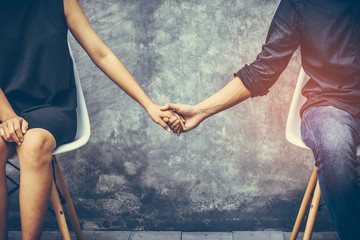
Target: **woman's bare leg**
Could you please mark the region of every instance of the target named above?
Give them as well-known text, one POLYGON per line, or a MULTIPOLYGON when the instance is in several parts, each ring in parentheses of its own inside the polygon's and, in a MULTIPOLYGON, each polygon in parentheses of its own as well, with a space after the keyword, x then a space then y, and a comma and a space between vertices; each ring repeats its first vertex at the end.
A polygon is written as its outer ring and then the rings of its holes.
POLYGON ((2 239, 6 240, 7 238, 7 211, 8 195, 7 191, 6 172, 5 168, 6 166, 6 162, 10 154, 13 153, 14 149, 14 144, 10 143, 6 143, 1 137, 0 140, 0 239, 2 239))
POLYGON ((24 140, 21 146, 17 146, 17 151, 20 163, 20 191, 19 196, 21 220, 22 232, 22 240, 35 239, 40 239, 43 225, 49 201, 52 183, 51 162, 53 149, 56 147, 56 142, 53 136, 47 130, 36 128, 28 131, 24 137, 24 140))

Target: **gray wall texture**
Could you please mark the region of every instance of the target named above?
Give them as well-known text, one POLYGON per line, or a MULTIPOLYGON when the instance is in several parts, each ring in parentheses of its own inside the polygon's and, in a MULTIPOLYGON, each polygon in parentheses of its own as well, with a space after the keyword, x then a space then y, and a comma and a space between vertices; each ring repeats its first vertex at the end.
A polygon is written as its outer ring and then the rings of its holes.
MULTIPOLYGON (((87 145, 75 151, 58 156, 83 230, 163 230, 208 231, 253 230, 273 229, 291 230, 307 183, 313 168, 313 153, 294 146, 285 140, 285 126, 288 110, 300 67, 300 55, 297 51, 283 74, 267 96, 251 99, 206 120, 194 130, 179 137, 168 133, 152 121, 141 107, 120 89, 115 86, 91 61, 72 37, 71 42, 84 90, 91 123, 91 138, 87 145)), ((79 2, 97 33, 121 60, 152 99, 160 105, 170 102, 195 104, 222 88, 244 64, 251 63, 260 51, 279 0, 138 0, 134 1, 118 0, 80 0, 79 2)), ((21 227, 17 195, 10 199, 9 216, 10 229, 17 230, 21 227)), ((315 227, 317 231, 330 230, 334 228, 325 206, 318 217, 315 227)), ((56 220, 49 213, 45 225, 45 229, 57 229, 56 220)))

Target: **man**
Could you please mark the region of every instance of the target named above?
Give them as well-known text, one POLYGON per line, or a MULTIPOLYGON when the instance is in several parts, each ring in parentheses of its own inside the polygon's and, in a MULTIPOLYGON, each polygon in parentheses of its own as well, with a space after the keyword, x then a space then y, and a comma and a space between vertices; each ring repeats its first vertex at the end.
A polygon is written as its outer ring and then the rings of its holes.
MULTIPOLYGON (((179 104, 166 104, 162 110, 172 109, 183 116, 186 122, 184 131, 188 131, 194 128, 206 118, 235 105, 250 97, 265 95, 286 67, 294 51, 300 46, 302 59, 302 67, 311 78, 304 87, 302 93, 307 99, 300 112, 302 119, 302 139, 313 151, 318 172, 318 178, 322 194, 326 204, 335 223, 338 234, 341 239, 360 239, 360 187, 356 168, 359 164, 356 157, 356 147, 360 142, 360 0, 330 0, 326 1, 312 0, 282 0, 271 23, 266 42, 257 58, 252 64, 244 66, 226 86, 215 94, 194 106, 179 104)), ((168 122, 171 126, 172 119, 168 122)))

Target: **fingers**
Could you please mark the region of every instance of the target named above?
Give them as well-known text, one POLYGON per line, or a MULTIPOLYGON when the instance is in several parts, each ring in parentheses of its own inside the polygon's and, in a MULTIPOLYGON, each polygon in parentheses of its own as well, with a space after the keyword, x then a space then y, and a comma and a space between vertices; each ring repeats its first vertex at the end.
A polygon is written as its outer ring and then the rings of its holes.
POLYGON ((181 127, 176 127, 179 125, 182 126, 183 122, 179 115, 172 110, 167 110, 161 111, 161 109, 165 109, 174 105, 168 104, 163 107, 159 106, 160 105, 153 104, 148 107, 147 110, 148 113, 152 119, 154 121, 158 124, 162 126, 165 130, 169 132, 172 130, 176 133, 178 133, 178 136, 181 131, 181 127), (177 128, 174 131, 173 129, 177 128), (180 132, 178 131, 179 129, 180 128, 180 132))
POLYGON ((21 142, 19 138, 20 136, 17 135, 18 131, 19 132, 21 133, 20 128, 20 123, 17 121, 13 122, 13 123, 8 125, 8 128, 10 136, 19 146, 21 143, 21 142))
POLYGON ((9 138, 7 137, 4 129, 2 128, 0 128, 0 135, 2 139, 8 142, 9 142, 9 138))
POLYGON ((181 126, 184 126, 181 124, 183 124, 181 120, 180 120, 174 116, 170 118, 166 117, 165 116, 162 120, 173 130, 173 132, 177 134, 177 136, 180 136, 181 130, 181 126))
POLYGON ((21 130, 22 128, 22 134, 25 134, 27 132, 28 128, 28 122, 23 119, 22 121, 22 125, 21 130))
POLYGON ((171 127, 169 128, 174 129, 174 127, 178 125, 180 121, 179 120, 177 117, 173 116, 174 117, 171 117, 169 121, 166 123, 171 127))
POLYGON ((1 124, 0 125, 0 135, 5 141, 10 142, 14 142, 19 145, 21 145, 24 139, 24 135, 26 132, 28 128, 28 123, 23 119, 18 117, 18 118, 15 117, 1 124))
POLYGON ((16 121, 15 123, 14 121, 14 135, 15 133, 18 138, 20 142, 23 142, 23 134, 21 128, 21 122, 16 121))
POLYGON ((175 114, 175 115, 171 117, 168 121, 166 121, 167 123, 173 131, 174 133, 178 133, 178 137, 179 135, 178 130, 182 128, 184 128, 184 122, 183 122, 178 114, 175 114))
POLYGON ((160 110, 164 111, 168 110, 172 110, 180 120, 181 126, 184 131, 186 131, 185 122, 185 118, 183 117, 190 117, 194 114, 193 112, 194 110, 192 106, 190 105, 179 104, 171 103, 166 103, 164 106, 160 107, 160 110))
POLYGON ((178 111, 179 109, 178 104, 168 103, 167 102, 164 106, 160 107, 160 110, 164 111, 167 110, 173 110, 178 111))
POLYGON ((183 123, 185 123, 185 120, 182 115, 179 115, 180 118, 183 123))
POLYGON ((169 106, 171 104, 167 103, 165 105, 160 107, 160 110, 165 111, 165 110, 169 110, 170 109, 169 106))
POLYGON ((181 129, 185 131, 186 129, 185 124, 186 122, 184 118, 180 115, 179 118, 180 116, 180 124, 181 126, 180 131, 181 129))
POLYGON ((161 118, 157 123, 163 127, 167 132, 170 132, 171 130, 169 126, 168 127, 167 123, 165 123, 161 118))
POLYGON ((181 130, 180 124, 176 125, 173 129, 173 132, 177 134, 177 136, 180 136, 181 130))
POLYGON ((179 128, 180 128, 181 124, 180 126, 180 121, 177 119, 171 126, 170 124, 170 128, 174 131, 172 132, 177 133, 179 128))
POLYGON ((13 142, 13 139, 11 137, 7 127, 6 126, 2 124, 1 131, 1 136, 5 141, 9 142, 13 142))

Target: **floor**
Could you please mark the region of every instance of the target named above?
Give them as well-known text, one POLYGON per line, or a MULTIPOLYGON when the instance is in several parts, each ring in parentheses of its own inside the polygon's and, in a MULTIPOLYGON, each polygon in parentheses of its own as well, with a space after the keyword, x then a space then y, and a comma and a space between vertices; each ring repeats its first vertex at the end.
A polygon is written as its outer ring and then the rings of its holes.
MULTIPOLYGON (((198 232, 162 231, 158 232, 146 231, 108 231, 110 232, 102 231, 84 231, 83 233, 85 240, 289 240, 291 233, 278 231, 245 231, 223 232, 198 232)), ((314 233, 311 239, 314 240, 337 240, 336 236, 331 232, 320 232, 318 233, 314 233)), ((44 232, 41 240, 61 240, 60 232, 44 232)), ((16 231, 11 231, 9 234, 9 240, 21 240, 21 233, 16 231)), ((71 233, 72 239, 76 239, 74 233, 71 233)), ((297 239, 302 239, 302 233, 300 233, 297 239)))

